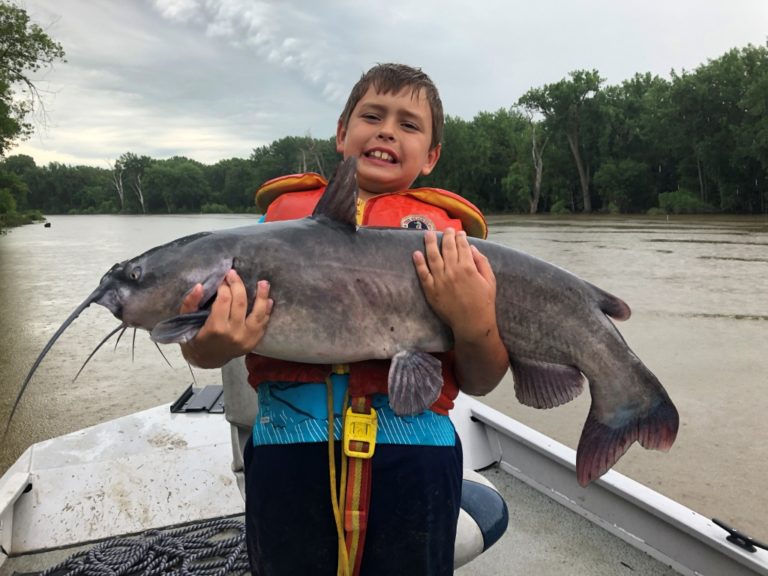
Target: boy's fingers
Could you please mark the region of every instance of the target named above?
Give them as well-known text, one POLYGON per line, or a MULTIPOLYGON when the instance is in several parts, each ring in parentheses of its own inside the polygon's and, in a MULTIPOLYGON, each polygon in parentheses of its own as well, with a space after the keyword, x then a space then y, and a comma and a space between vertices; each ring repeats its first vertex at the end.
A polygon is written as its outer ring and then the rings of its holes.
POLYGON ((441 256, 440 247, 438 246, 436 232, 430 231, 425 234, 425 246, 426 264, 428 265, 430 273, 434 275, 442 270, 443 264, 443 257, 441 256))
POLYGON ((199 309, 199 305, 202 298, 203 292, 202 284, 197 283, 186 295, 182 302, 180 310, 180 314, 185 314, 195 312, 199 309))
POLYGON ((232 299, 230 309, 230 316, 236 318, 244 318, 248 307, 248 298, 246 289, 244 284, 235 270, 231 270, 227 273, 226 282, 230 289, 232 299))
POLYGON ((495 285, 495 275, 487 257, 480 252, 475 246, 471 246, 471 252, 478 271, 481 275, 484 278, 495 285))
POLYGON ((455 263, 458 259, 457 242, 456 231, 451 227, 447 227, 443 234, 441 252, 443 260, 448 264, 455 263))
POLYGON ((217 291, 217 295, 211 306, 211 313, 206 324, 218 325, 229 322, 232 297, 231 289, 227 282, 223 282, 219 287, 217 291))
POLYGON ((422 252, 418 251, 413 253, 412 257, 416 270, 417 275, 422 285, 426 289, 430 289, 434 281, 431 273, 426 261, 425 256, 422 252))
POLYGON ((461 230, 456 233, 456 241, 457 257, 459 261, 474 259, 474 256, 471 251, 471 246, 469 243, 467 235, 465 231, 461 230))
POLYGON ((253 308, 249 316, 248 320, 259 322, 268 318, 271 312, 274 302, 269 296, 270 285, 268 281, 262 280, 257 283, 256 295, 255 296, 253 308))

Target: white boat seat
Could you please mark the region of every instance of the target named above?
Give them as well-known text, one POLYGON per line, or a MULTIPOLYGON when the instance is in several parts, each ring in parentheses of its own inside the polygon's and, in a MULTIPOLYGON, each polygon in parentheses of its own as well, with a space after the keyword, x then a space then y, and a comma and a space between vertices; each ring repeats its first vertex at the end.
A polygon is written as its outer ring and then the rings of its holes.
MULTIPOLYGON (((508 525, 508 510, 504 500, 491 482, 477 472, 465 469, 463 475, 461 509, 458 521, 454 560, 454 568, 458 568, 472 560, 493 544, 502 536, 508 525)), ((250 441, 252 425, 258 412, 257 396, 247 381, 247 373, 243 358, 238 358, 225 365, 222 369, 222 380, 226 418, 230 422, 233 454, 233 470, 241 493, 245 498, 243 450, 246 442, 250 441)))

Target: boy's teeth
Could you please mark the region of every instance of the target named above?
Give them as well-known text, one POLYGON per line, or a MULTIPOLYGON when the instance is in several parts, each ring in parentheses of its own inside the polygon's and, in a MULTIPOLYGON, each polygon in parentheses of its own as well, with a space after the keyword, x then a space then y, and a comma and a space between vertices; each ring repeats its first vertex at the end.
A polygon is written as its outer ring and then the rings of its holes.
POLYGON ((389 153, 377 150, 373 151, 369 155, 378 159, 384 160, 390 162, 394 160, 392 156, 389 153))

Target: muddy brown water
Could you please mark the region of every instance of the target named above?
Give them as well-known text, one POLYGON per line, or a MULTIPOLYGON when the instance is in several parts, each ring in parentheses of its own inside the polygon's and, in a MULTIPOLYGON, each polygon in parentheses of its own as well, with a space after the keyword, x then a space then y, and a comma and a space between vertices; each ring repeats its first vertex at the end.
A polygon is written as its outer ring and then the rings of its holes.
MULTIPOLYGON (((490 239, 525 251, 563 267, 626 300, 634 315, 618 326, 630 346, 661 380, 681 413, 681 426, 676 444, 668 454, 646 451, 635 444, 615 469, 709 517, 721 518, 759 539, 768 540, 768 266, 768 217, 748 218, 564 218, 490 217, 490 239)), ((193 232, 251 224, 253 216, 61 216, 50 218, 51 228, 30 224, 0 237, 0 421, 4 424, 24 376, 49 337, 80 301, 88 295, 111 265, 161 243, 193 232)), ((116 349, 108 344, 97 353, 74 384, 72 379, 92 348, 118 323, 105 309, 95 306, 86 310, 54 347, 33 378, 0 451, 0 474, 32 443, 176 399, 193 380, 175 345, 163 347, 173 367, 168 366, 144 333, 137 333, 133 352, 130 332, 125 334, 116 349)), ((505 413, 575 449, 589 405, 588 393, 566 406, 541 412, 517 404, 509 377, 484 401, 505 413)), ((219 372, 195 370, 197 384, 219 383, 219 372)))

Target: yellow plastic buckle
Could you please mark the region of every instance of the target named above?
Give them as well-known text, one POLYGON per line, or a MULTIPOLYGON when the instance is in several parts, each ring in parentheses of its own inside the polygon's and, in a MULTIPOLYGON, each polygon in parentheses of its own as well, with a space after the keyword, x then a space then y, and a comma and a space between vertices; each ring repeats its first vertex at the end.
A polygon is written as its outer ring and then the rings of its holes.
POLYGON ((347 456, 357 458, 368 459, 372 457, 374 452, 376 440, 377 428, 377 413, 372 407, 369 414, 358 413, 353 411, 351 407, 348 407, 345 415, 344 424, 343 441, 344 451, 347 456), (357 450, 351 447, 351 442, 359 442, 367 444, 367 449, 357 450))

